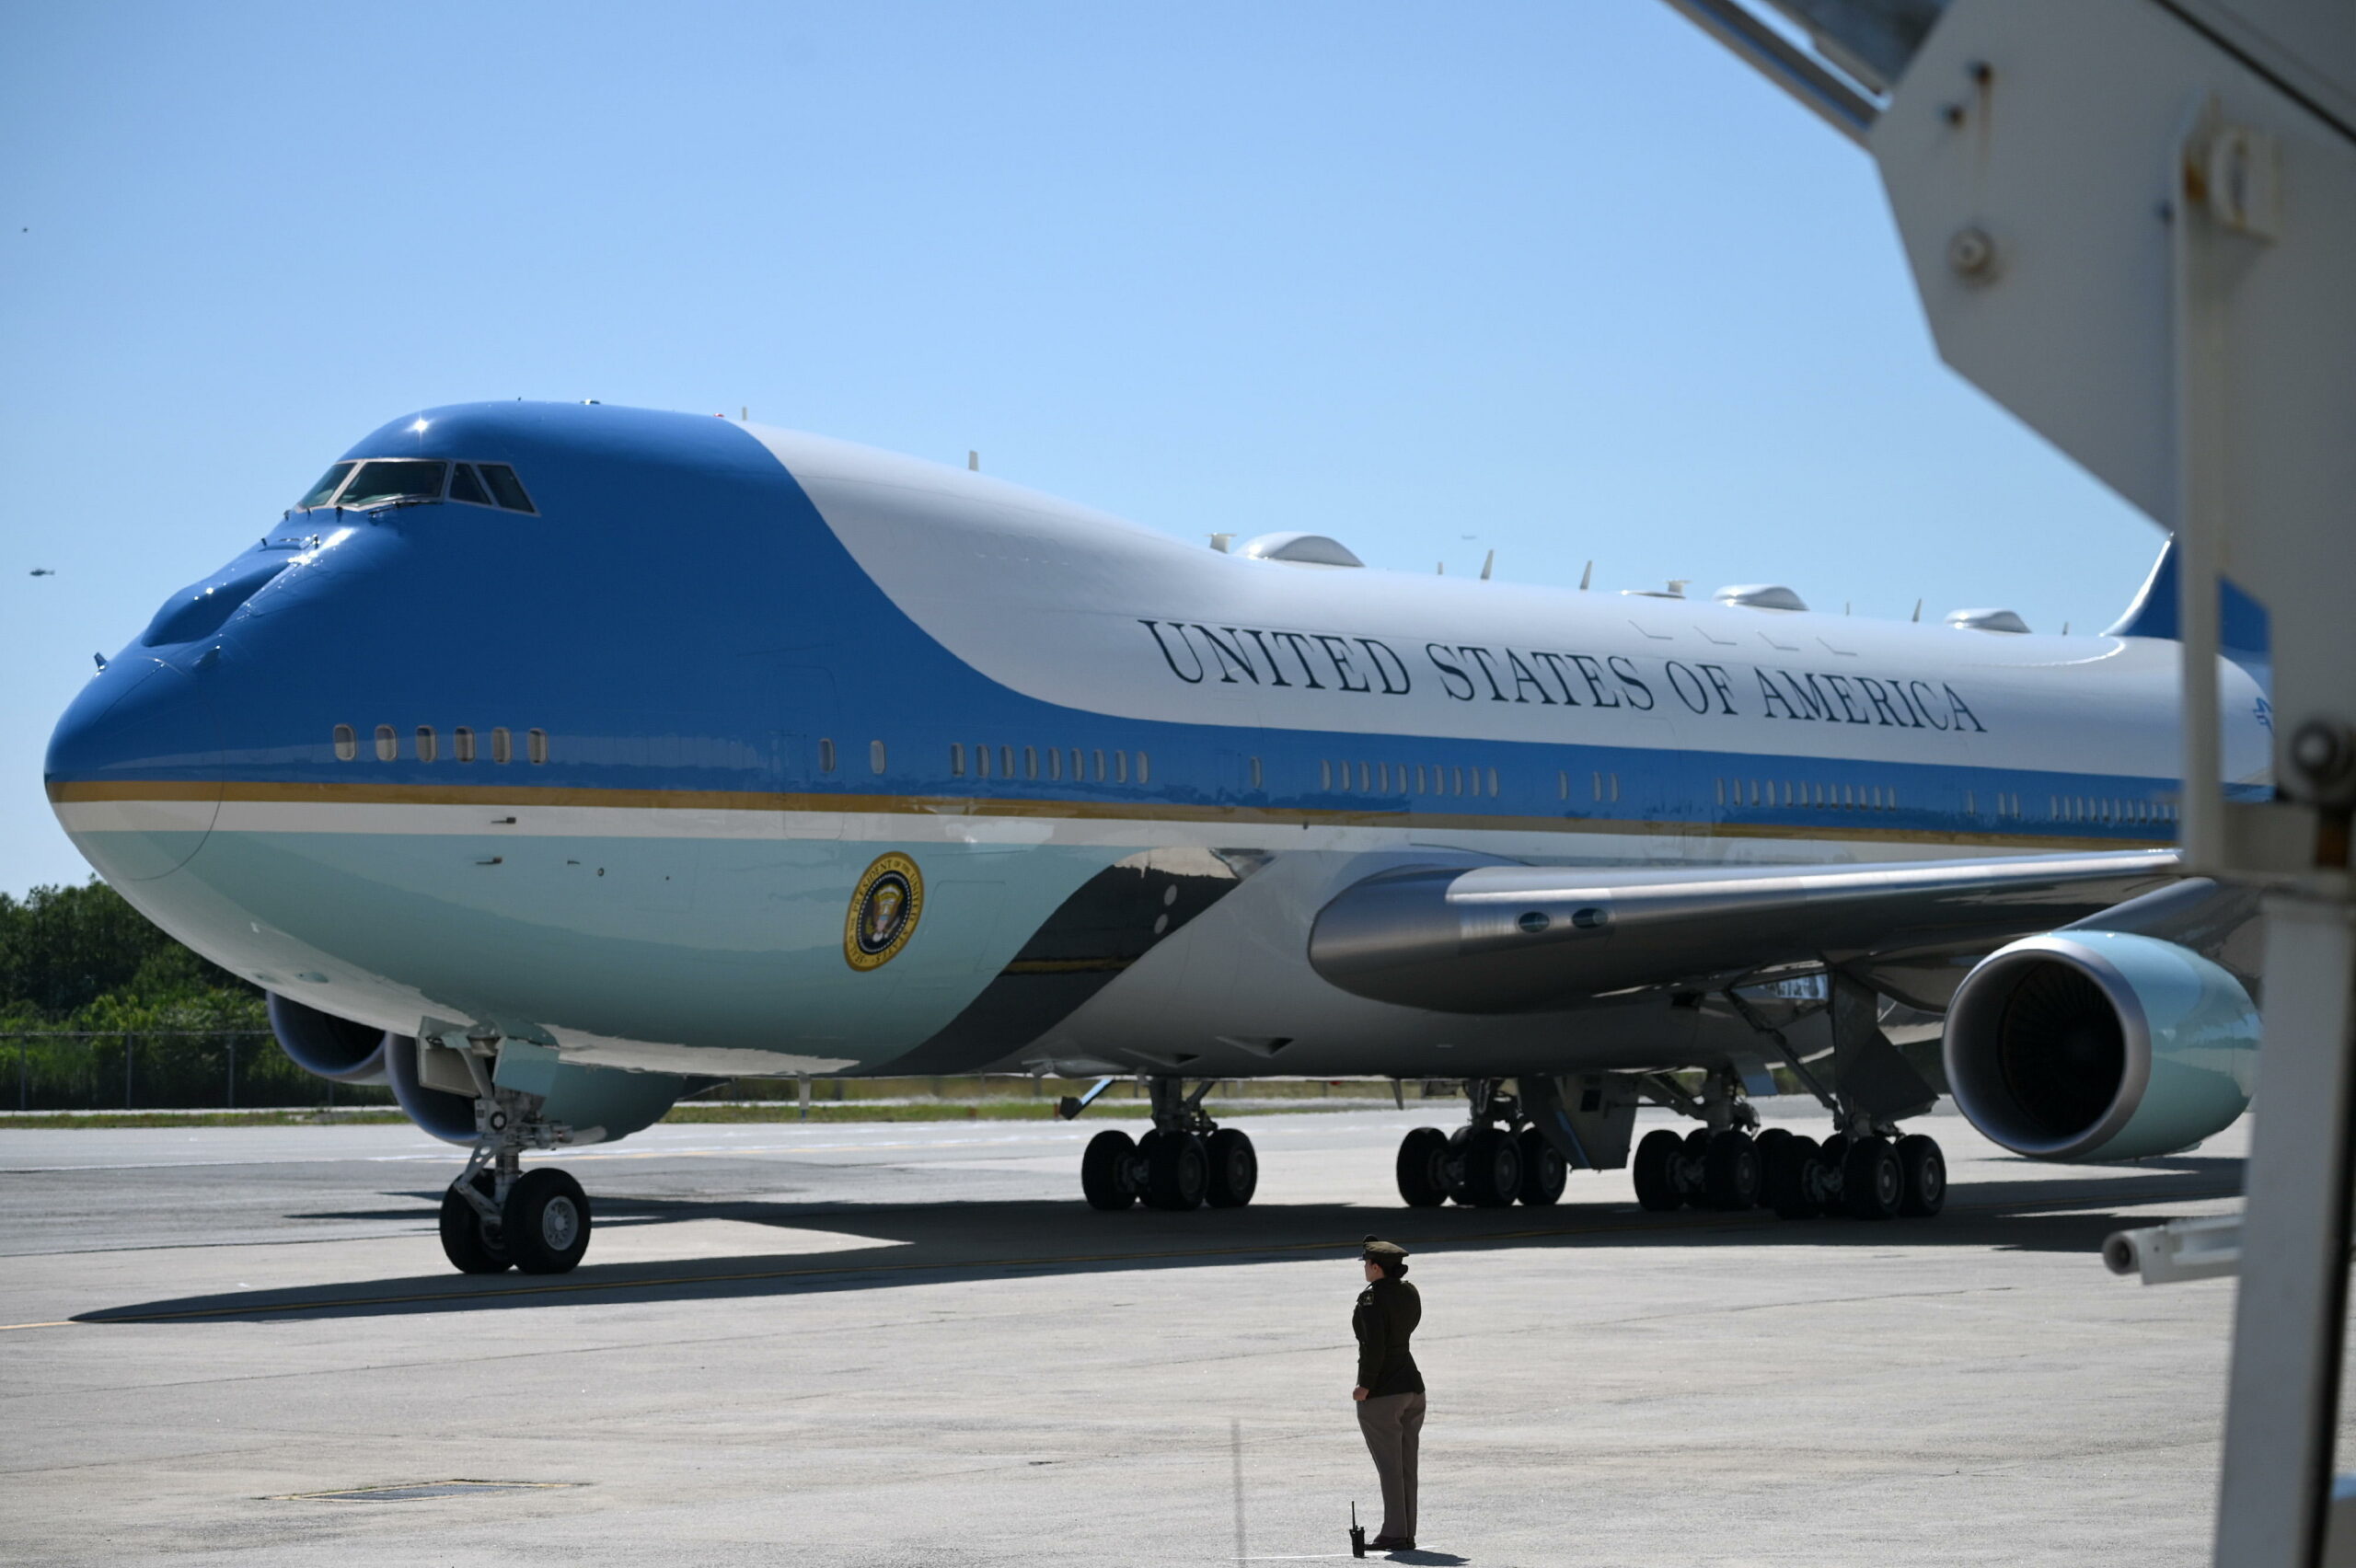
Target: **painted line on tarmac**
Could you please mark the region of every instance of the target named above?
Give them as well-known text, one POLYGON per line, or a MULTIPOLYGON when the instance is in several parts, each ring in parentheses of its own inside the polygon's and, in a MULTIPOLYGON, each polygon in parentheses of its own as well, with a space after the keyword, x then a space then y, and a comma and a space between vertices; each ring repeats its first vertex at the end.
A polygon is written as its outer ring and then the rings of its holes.
MULTIPOLYGON (((887 1262, 853 1266, 812 1266, 701 1274, 670 1274, 622 1280, 571 1281, 363 1297, 323 1297, 155 1313, 95 1313, 74 1319, 0 1325, 0 1332, 54 1328, 157 1323, 447 1302, 478 1302, 526 1297, 578 1295, 837 1275, 1038 1268, 1121 1262, 1146 1263, 1184 1259, 1343 1251, 1354 1243, 1319 1241, 1031 1258, 887 1262)), ((1755 1211, 1741 1216, 1680 1225, 1669 1221, 1545 1228, 1476 1235, 1410 1235, 1400 1239, 1416 1245, 1460 1251, 1491 1243, 1613 1233, 1715 1232, 1781 1223, 1772 1214, 1755 1211)), ((2102 1205, 2101 1197, 2083 1193, 2050 1200, 1948 1205, 1947 1212, 2065 1210, 2102 1205)), ((2218 1188, 2132 1201, 2113 1206, 2172 1205, 2240 1196, 2239 1189, 2218 1188)))

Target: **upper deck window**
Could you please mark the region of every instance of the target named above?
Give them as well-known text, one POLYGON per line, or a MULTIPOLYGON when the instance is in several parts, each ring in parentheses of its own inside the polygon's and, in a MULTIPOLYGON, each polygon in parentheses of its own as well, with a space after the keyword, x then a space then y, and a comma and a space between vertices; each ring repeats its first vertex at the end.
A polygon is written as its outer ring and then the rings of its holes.
POLYGON ((399 502, 423 502, 441 500, 447 464, 437 461, 395 459, 366 461, 337 499, 337 504, 348 508, 363 508, 390 504, 399 502))
POLYGON ((346 460, 333 465, 296 504, 296 509, 306 509, 325 504, 357 465, 346 460))
POLYGON ((537 510, 511 466, 502 464, 479 464, 480 476, 500 507, 534 513, 537 510))

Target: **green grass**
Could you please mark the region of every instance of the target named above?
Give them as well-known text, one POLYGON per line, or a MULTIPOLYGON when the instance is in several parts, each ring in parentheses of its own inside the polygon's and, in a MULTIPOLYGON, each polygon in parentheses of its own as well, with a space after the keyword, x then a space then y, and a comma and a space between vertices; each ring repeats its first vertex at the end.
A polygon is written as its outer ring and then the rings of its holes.
MULTIPOLYGON (((31 1115, 0 1114, 0 1127, 30 1129, 156 1128, 240 1126, 293 1126, 402 1124, 408 1119, 397 1110, 373 1109, 324 1112, 298 1109, 187 1113, 98 1112, 31 1115)), ((888 1104, 857 1101, 813 1101, 808 1121, 844 1123, 920 1123, 987 1120, 1045 1122, 1053 1119, 1053 1100, 1027 1099, 888 1104)), ((802 1122, 799 1104, 790 1101, 750 1103, 681 1103, 663 1119, 671 1124, 760 1124, 802 1122)), ((1365 1109, 1363 1104, 1303 1098, 1297 1104, 1244 1107, 1208 1101, 1207 1106, 1221 1117, 1365 1109)), ((1083 1113, 1082 1120, 1143 1122, 1149 1113, 1144 1101, 1101 1101, 1083 1113)))
POLYGON ((180 1113, 121 1111, 29 1114, 0 1113, 0 1126, 25 1129, 158 1128, 221 1126, 283 1126, 358 1124, 402 1124, 409 1119, 396 1108, 376 1108, 324 1112, 296 1108, 261 1110, 180 1113))

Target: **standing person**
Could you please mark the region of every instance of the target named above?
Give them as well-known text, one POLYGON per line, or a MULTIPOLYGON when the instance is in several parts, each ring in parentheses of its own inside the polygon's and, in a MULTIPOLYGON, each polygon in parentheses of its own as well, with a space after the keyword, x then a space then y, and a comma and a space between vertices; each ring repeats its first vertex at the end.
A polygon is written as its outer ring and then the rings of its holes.
POLYGON ((1422 1316, 1418 1290, 1405 1281, 1407 1251, 1398 1245, 1368 1235, 1361 1252, 1366 1287, 1357 1297, 1351 1322, 1358 1345, 1357 1383, 1353 1391, 1361 1429, 1379 1474, 1384 1509, 1381 1530, 1369 1544, 1380 1551, 1413 1550, 1416 1518, 1418 1439, 1426 1414, 1426 1388, 1408 1343, 1422 1316))

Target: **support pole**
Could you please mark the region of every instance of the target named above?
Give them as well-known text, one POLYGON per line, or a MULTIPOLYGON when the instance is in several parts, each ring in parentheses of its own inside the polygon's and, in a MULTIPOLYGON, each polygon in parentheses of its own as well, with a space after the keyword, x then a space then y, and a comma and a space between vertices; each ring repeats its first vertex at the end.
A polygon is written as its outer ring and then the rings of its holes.
POLYGON ((2351 1072, 2349 1043, 2356 1019, 2356 915, 2344 904, 2279 895, 2269 900, 2262 1101, 2255 1115, 2249 1159, 2214 1561, 2220 1564, 2320 1564, 2339 1410, 2349 1271, 2351 1072))
POLYGON ((797 1074, 800 1112, 800 1120, 806 1123, 809 1118, 809 1113, 811 1096, 811 1080, 809 1073, 797 1074))

